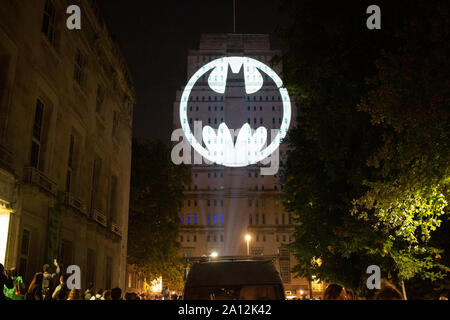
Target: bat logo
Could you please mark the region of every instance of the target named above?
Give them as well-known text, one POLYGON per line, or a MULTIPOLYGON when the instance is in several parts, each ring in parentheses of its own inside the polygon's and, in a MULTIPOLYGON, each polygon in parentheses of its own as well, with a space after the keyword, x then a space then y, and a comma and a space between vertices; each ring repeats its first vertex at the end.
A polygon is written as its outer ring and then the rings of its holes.
POLYGON ((179 115, 184 135, 195 150, 203 157, 220 165, 231 167, 242 167, 254 164, 268 157, 277 149, 287 133, 291 118, 291 103, 287 90, 283 86, 282 81, 275 71, 260 61, 247 57, 223 57, 212 61, 201 68, 190 78, 181 96, 179 115), (188 122, 187 107, 190 94, 194 86, 201 77, 209 72, 208 83, 209 87, 215 92, 223 94, 226 88, 226 80, 230 69, 235 75, 243 69, 246 94, 252 94, 260 91, 264 83, 262 71, 276 84, 283 104, 283 121, 276 135, 267 147, 268 136, 266 127, 261 126, 254 130, 246 122, 238 131, 235 144, 232 132, 225 122, 221 122, 217 130, 207 125, 202 130, 202 141, 198 141, 192 132, 188 122))

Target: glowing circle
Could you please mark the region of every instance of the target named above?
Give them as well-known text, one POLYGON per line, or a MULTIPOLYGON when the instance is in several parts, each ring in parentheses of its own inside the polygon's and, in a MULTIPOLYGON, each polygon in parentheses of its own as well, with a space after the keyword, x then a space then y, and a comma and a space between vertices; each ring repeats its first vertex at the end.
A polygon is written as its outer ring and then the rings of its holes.
MULTIPOLYGON (((179 115, 180 115, 180 121, 185 136, 193 148, 203 157, 214 163, 230 167, 242 167, 254 164, 266 158, 275 152, 286 135, 291 121, 291 104, 288 92, 283 86, 282 81, 275 71, 260 61, 247 57, 223 57, 212 61, 195 72, 188 82, 181 96, 179 115), (231 148, 229 143, 221 152, 211 149, 208 151, 195 137, 190 128, 187 113, 187 106, 192 89, 198 80, 205 74, 214 68, 208 79, 210 88, 214 91, 220 93, 225 93, 226 77, 228 73, 228 67, 229 65, 233 73, 238 73, 241 68, 244 68, 245 83, 245 87, 247 94, 258 92, 263 84, 263 80, 259 70, 263 71, 269 77, 274 81, 279 91, 283 105, 283 120, 277 134, 270 144, 262 150, 254 150, 245 153, 241 150, 246 150, 239 141, 239 137, 246 141, 256 143, 257 139, 261 142, 265 133, 267 141, 267 129, 259 127, 252 136, 250 131, 250 127, 245 123, 238 135, 238 140, 235 147, 233 141, 231 148), (217 78, 222 79, 223 82, 211 82, 217 78), (243 148, 238 149, 238 145, 243 148), (249 133, 246 133, 248 128, 249 133)), ((210 138, 218 140, 229 137, 226 131, 229 130, 225 123, 221 123, 216 135, 212 132, 210 138), (218 136, 223 133, 224 129, 226 134, 218 136)), ((203 133, 207 133, 213 130, 207 126, 203 129, 203 133)))

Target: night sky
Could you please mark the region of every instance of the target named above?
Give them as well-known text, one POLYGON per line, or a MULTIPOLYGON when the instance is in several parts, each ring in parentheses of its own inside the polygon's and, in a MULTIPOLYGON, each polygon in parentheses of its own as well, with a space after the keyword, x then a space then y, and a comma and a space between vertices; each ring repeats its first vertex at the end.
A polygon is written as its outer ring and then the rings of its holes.
MULTIPOLYGON (((186 82, 186 67, 188 50, 197 48, 201 33, 231 33, 233 29, 233 19, 232 0, 189 0, 177 1, 171 0, 157 1, 135 0, 98 0, 101 6, 103 14, 111 34, 118 40, 128 62, 134 81, 137 98, 134 114, 134 136, 140 138, 159 139, 169 143, 172 126, 172 110, 176 93, 186 82)), ((276 27, 280 23, 279 4, 277 0, 236 0, 236 33, 267 33, 273 35, 276 27)), ((271 47, 281 48, 275 38, 271 47)))

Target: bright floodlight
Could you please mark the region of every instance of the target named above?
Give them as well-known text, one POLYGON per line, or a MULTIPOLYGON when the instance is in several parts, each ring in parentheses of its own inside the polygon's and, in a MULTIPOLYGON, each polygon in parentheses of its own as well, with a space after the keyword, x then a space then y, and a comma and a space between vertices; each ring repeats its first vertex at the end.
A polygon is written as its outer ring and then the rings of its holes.
POLYGON ((245 238, 248 242, 249 241, 251 240, 251 236, 250 235, 246 235, 245 238))
POLYGON ((216 252, 212 252, 210 256, 213 257, 213 258, 218 256, 218 253, 216 252))

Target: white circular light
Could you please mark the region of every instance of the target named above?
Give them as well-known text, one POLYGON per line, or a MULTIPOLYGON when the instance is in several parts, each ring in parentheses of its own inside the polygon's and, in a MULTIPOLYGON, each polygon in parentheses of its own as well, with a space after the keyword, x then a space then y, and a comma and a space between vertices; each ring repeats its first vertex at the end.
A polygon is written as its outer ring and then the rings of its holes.
POLYGON ((278 148, 288 131, 291 119, 291 104, 287 90, 282 87, 282 81, 275 71, 260 61, 247 57, 223 57, 212 61, 195 72, 188 82, 181 96, 179 115, 182 128, 185 136, 194 149, 203 157, 211 162, 230 167, 242 167, 254 164, 268 157, 278 148), (187 113, 187 108, 189 97, 193 87, 202 76, 214 68, 208 79, 208 83, 213 91, 220 93, 225 93, 226 77, 228 73, 228 66, 230 66, 233 73, 238 73, 240 68, 244 68, 246 94, 251 94, 259 91, 263 84, 263 80, 260 71, 266 73, 275 83, 279 91, 283 105, 283 120, 277 134, 270 144, 262 150, 261 149, 268 139, 267 129, 261 126, 252 133, 249 126, 246 122, 240 130, 235 144, 228 128, 225 123, 221 123, 217 132, 207 125, 203 129, 203 139, 208 149, 202 146, 202 141, 197 141, 189 125, 187 113), (217 146, 217 141, 225 141, 224 147, 217 146))

